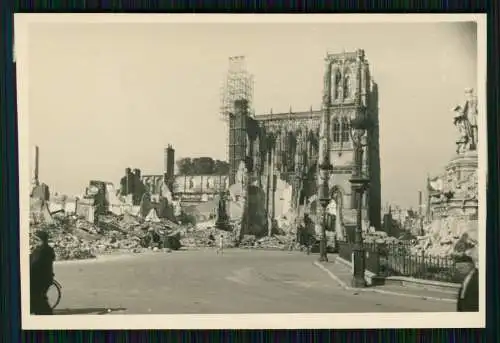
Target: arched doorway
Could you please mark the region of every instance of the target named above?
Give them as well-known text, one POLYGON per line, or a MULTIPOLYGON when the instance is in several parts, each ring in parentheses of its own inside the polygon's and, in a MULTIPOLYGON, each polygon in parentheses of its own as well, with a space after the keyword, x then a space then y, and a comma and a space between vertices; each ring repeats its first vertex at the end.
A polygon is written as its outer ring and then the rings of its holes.
POLYGON ((336 218, 332 224, 336 235, 337 240, 345 240, 345 230, 343 224, 342 209, 343 211, 343 191, 339 186, 335 186, 331 188, 330 194, 331 202, 329 206, 330 210, 329 213, 336 218))
POLYGON ((331 199, 330 202, 327 207, 326 212, 327 210, 326 217, 326 230, 334 232, 335 230, 336 220, 338 216, 337 209, 337 203, 335 199, 331 199))

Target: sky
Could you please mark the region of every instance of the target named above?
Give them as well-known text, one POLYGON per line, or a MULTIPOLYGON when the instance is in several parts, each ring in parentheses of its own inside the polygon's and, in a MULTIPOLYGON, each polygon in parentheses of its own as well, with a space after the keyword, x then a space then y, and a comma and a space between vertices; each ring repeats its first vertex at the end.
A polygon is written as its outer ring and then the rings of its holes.
POLYGON ((176 150, 176 158, 204 156, 226 159, 226 126, 219 116, 220 90, 228 69, 230 56, 246 55, 246 68, 255 76, 253 109, 257 113, 298 111, 320 108, 323 88, 323 60, 327 52, 338 52, 364 49, 375 81, 379 87, 379 101, 382 202, 408 207, 418 204, 418 190, 423 190, 428 173, 440 172, 454 153, 455 128, 452 123, 452 108, 464 101, 464 91, 468 86, 477 89, 477 53, 476 26, 472 23, 383 23, 371 24, 349 23, 252 24, 204 23, 38 23, 30 24, 28 69, 29 137, 30 146, 38 145, 40 150, 39 179, 51 187, 51 191, 73 195, 82 193, 92 178, 118 183, 126 167, 140 168, 143 174, 160 174, 163 170, 163 149, 170 143, 176 150))

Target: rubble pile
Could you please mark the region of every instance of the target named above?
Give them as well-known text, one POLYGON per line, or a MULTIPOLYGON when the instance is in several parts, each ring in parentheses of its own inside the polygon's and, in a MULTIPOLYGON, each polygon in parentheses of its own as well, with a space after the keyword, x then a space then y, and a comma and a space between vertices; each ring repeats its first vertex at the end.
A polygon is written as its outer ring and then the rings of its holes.
POLYGON ((259 239, 255 241, 254 247, 256 248, 267 249, 275 249, 284 250, 286 247, 287 243, 290 244, 289 240, 288 243, 286 237, 287 236, 280 236, 276 235, 274 236, 266 236, 259 239))
POLYGON ((382 231, 375 231, 372 227, 370 230, 363 232, 363 241, 370 244, 374 243, 381 244, 395 244, 399 243, 400 240, 398 238, 389 236, 386 232, 382 231))
POLYGON ((276 226, 280 234, 289 235, 293 235, 294 231, 296 231, 296 224, 298 219, 298 215, 297 211, 291 210, 288 211, 288 212, 279 217, 276 221, 276 226))
POLYGON ((64 260, 85 259, 94 258, 96 257, 95 253, 94 248, 91 242, 82 239, 74 235, 58 235, 53 241, 53 246, 56 256, 57 260, 64 260))
POLYGON ((256 236, 254 235, 244 235, 241 240, 239 246, 242 248, 253 248, 257 243, 256 236))
MULTIPOLYGON (((167 235, 174 249, 180 248, 180 226, 168 220, 163 220, 153 223, 145 221, 141 218, 129 214, 119 215, 110 214, 99 216, 97 224, 91 223, 75 215, 60 214, 52 216, 50 223, 40 221, 31 223, 31 233, 43 229, 49 233, 50 239, 49 243, 54 249, 57 260, 83 259, 94 258, 98 255, 119 251, 140 252, 148 248, 161 247, 167 235), (152 236, 157 237, 156 241, 150 238, 152 236)), ((33 246, 33 240, 30 235, 30 250, 33 246)))
POLYGON ((419 219, 417 218, 407 218, 407 219, 403 224, 403 231, 407 232, 415 236, 417 236, 421 234, 421 224, 419 219))
POLYGON ((193 248, 205 247, 212 246, 215 244, 219 244, 221 234, 223 237, 223 242, 224 246, 229 248, 234 247, 234 243, 235 239, 233 232, 221 230, 216 228, 214 221, 207 221, 209 222, 204 222, 192 227, 187 228, 181 231, 181 235, 180 241, 183 246, 193 248), (211 240, 210 234, 213 238, 215 241, 211 240))
POLYGON ((434 220, 424 228, 425 235, 418 237, 416 245, 411 248, 412 252, 419 254, 423 254, 433 256, 459 256, 468 255, 470 250, 474 249, 478 243, 477 231, 478 225, 478 221, 469 219, 465 217, 447 217, 434 220))

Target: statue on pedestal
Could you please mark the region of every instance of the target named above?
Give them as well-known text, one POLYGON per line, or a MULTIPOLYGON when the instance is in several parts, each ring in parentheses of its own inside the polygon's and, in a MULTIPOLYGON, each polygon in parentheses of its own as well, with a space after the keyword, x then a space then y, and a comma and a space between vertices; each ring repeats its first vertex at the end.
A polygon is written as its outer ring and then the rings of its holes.
POLYGON ((458 136, 456 142, 457 148, 455 153, 460 154, 470 150, 470 126, 466 116, 464 115, 463 110, 461 106, 458 106, 454 108, 455 117, 454 118, 454 124, 458 131, 458 136))
POLYGON ((467 89, 466 94, 467 100, 463 106, 458 105, 453 109, 454 113, 454 124, 458 130, 457 148, 456 152, 459 154, 477 149, 478 137, 477 100, 473 93, 473 89, 467 89))
POLYGON ((467 117, 467 119, 470 125, 470 133, 474 150, 476 148, 478 141, 478 120, 477 101, 477 97, 473 93, 473 89, 468 88, 470 89, 466 89, 466 102, 464 106, 464 111, 467 117))

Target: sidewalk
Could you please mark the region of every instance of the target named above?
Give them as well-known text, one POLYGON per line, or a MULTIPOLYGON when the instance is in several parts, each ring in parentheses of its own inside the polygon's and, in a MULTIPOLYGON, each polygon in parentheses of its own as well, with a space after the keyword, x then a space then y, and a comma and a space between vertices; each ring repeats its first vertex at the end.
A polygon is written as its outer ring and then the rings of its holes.
POLYGON ((410 287, 399 285, 384 285, 362 288, 351 288, 352 270, 347 266, 340 262, 335 262, 335 258, 331 261, 322 263, 315 261, 313 264, 327 274, 342 287, 348 290, 353 290, 363 292, 375 292, 390 295, 417 298, 439 301, 452 302, 456 302, 456 296, 452 294, 435 290, 426 289, 414 287, 410 287))

